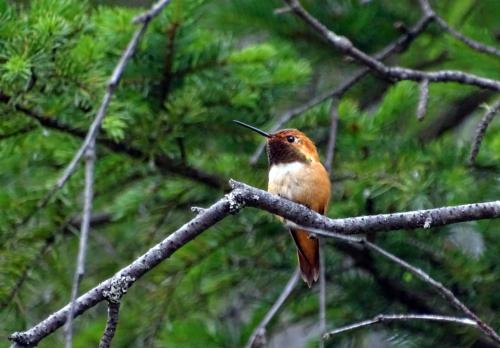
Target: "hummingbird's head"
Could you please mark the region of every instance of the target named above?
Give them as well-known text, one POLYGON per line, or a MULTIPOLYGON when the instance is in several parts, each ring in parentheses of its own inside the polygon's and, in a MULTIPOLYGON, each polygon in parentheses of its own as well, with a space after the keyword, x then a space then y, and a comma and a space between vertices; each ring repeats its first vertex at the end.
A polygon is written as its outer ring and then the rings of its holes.
POLYGON ((242 126, 252 130, 267 138, 267 149, 269 164, 271 166, 276 164, 296 162, 302 162, 319 161, 319 158, 315 144, 302 132, 296 129, 285 129, 272 133, 265 132, 257 128, 235 120, 234 122, 242 126))

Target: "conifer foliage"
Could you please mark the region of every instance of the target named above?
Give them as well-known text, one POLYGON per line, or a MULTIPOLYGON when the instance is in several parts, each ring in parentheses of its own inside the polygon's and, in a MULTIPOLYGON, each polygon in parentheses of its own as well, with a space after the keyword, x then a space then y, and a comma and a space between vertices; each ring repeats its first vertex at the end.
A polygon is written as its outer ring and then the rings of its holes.
MULTIPOLYGON (((252 165, 250 159, 262 139, 230 123, 234 118, 270 130, 283 115, 334 88, 355 74, 360 65, 334 50, 280 1, 252 1, 174 0, 150 23, 115 92, 97 139, 94 198, 85 275, 80 288, 82 294, 126 265, 194 216, 189 208, 209 206, 227 191, 229 177, 264 189, 268 167, 263 154, 252 165)), ((106 90, 106 83, 135 29, 132 20, 141 10, 120 5, 99 5, 79 0, 34 0, 23 2, 0 0, 0 307, 0 336, 29 328, 69 302, 81 220, 84 166, 40 209, 40 203, 81 144, 106 90)), ((475 164, 467 162, 476 125, 499 98, 498 92, 457 83, 429 83, 423 107, 422 85, 414 81, 392 81, 370 73, 333 102, 329 97, 296 113, 282 128, 299 128, 315 141, 324 159, 331 129, 331 105, 337 109, 338 121, 331 177, 333 188, 328 217, 346 217, 404 211, 495 200, 500 196, 500 118, 489 119, 475 164)), ((225 219, 185 246, 135 284, 123 298, 113 347, 242 347, 294 272, 296 261, 292 243, 283 226, 265 211, 249 209, 225 219)), ((497 219, 425 229, 369 235, 369 239, 438 278, 494 328, 500 329, 497 256, 500 252, 497 219)), ((453 310, 413 275, 361 247, 328 241, 324 248, 326 283, 326 329, 338 327, 383 313, 418 313, 453 315, 453 310)), ((331 30, 349 38, 361 50, 373 54, 402 35, 420 18, 421 8, 416 1, 303 1, 302 6, 331 30)), ((384 63, 427 71, 456 70, 500 81, 500 61, 497 55, 470 48, 433 20, 411 43, 401 47, 384 63)), ((381 342, 390 347, 458 346, 490 347, 491 343, 472 328, 423 322, 369 328, 326 341, 327 346, 367 347, 381 342)), ((442 20, 465 36, 490 47, 499 47, 498 1, 445 0, 430 3, 442 20)), ((267 329, 267 340, 278 347, 289 328, 302 332, 293 337, 299 346, 317 345, 318 290, 298 284, 267 329)), ((106 321, 106 306, 100 306, 75 320, 74 347, 98 346, 106 321)), ((40 342, 41 347, 62 346, 62 330, 40 342)))

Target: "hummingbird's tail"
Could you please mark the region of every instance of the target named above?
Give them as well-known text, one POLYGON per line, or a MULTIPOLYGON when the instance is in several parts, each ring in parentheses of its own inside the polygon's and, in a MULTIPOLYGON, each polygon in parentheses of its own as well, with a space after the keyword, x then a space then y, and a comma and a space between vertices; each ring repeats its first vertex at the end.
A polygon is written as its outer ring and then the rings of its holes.
POLYGON ((302 278, 310 288, 314 282, 317 281, 319 277, 319 243, 318 239, 310 235, 307 231, 291 228, 290 232, 296 244, 299 263, 302 278))

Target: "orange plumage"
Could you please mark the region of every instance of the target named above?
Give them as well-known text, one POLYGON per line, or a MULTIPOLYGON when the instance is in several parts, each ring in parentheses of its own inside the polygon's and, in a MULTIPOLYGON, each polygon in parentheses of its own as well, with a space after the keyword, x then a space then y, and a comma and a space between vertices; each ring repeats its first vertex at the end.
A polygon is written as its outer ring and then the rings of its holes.
MULTIPOLYGON (((314 143, 303 133, 294 129, 286 129, 273 134, 268 140, 268 150, 270 161, 270 166, 268 186, 268 191, 303 205, 321 214, 326 213, 330 195, 330 183, 328 173, 321 163, 314 143), (292 154, 285 155, 286 161, 273 158, 272 151, 279 151, 284 146, 293 148, 292 154), (295 138, 293 142, 289 142, 291 136, 295 138)), ((319 243, 316 237, 311 236, 306 230, 294 228, 292 224, 290 231, 297 248, 298 259, 302 277, 309 287, 319 279, 319 243)))
MULTIPOLYGON (((269 172, 268 191, 303 205, 321 214, 326 213, 330 195, 330 183, 328 173, 321 163, 314 143, 301 131, 294 129, 284 129, 272 134, 267 133, 257 128, 250 126, 239 121, 234 122, 253 130, 267 138, 267 149, 269 164, 269 172)), ((309 287, 319 279, 319 243, 317 239, 304 229, 297 228, 294 224, 284 221, 289 228, 297 249, 298 259, 302 277, 309 287)))

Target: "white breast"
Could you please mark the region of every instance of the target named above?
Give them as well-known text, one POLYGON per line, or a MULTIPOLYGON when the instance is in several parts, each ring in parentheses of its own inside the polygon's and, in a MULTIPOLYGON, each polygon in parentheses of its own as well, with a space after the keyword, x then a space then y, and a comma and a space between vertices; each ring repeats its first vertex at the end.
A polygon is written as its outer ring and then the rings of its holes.
POLYGON ((272 165, 269 172, 269 191, 280 195, 291 200, 295 200, 294 196, 298 193, 297 189, 300 183, 298 182, 307 170, 307 164, 300 162, 290 162, 292 163, 287 163, 272 165))

